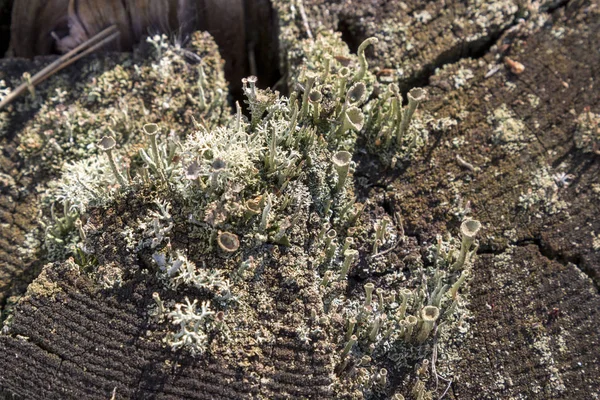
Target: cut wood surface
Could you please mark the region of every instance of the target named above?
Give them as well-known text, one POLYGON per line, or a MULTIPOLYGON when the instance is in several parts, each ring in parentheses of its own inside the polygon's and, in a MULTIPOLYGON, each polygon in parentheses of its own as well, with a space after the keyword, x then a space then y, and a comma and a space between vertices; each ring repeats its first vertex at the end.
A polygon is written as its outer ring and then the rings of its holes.
MULTIPOLYGON (((146 287, 142 280, 132 281, 117 292, 99 290, 87 278, 68 268, 55 266, 46 268, 36 286, 36 293, 22 299, 19 313, 15 317, 13 331, 17 336, 0 338, 0 363, 4 368, 1 376, 6 388, 28 399, 63 399, 67 398, 106 399, 116 390, 117 398, 149 398, 154 396, 167 399, 224 399, 249 398, 261 395, 269 398, 282 397, 326 398, 331 395, 329 389, 331 369, 327 348, 316 352, 313 346, 306 348, 298 343, 294 330, 279 329, 277 343, 258 347, 252 363, 248 365, 228 362, 227 358, 211 357, 200 360, 190 357, 175 357, 169 348, 165 348, 155 334, 160 329, 158 324, 148 324, 147 311, 153 305, 152 288, 146 287)), ((232 349, 235 354, 247 349, 232 349)), ((282 323, 286 313, 281 313, 282 323)))
MULTIPOLYGON (((461 223, 453 209, 470 207, 485 229, 469 291, 469 315, 465 316, 465 331, 440 352, 450 367, 444 372, 453 379, 445 398, 464 399, 530 398, 597 399, 600 382, 600 177, 600 157, 576 147, 573 140, 577 116, 588 107, 600 113, 600 92, 597 88, 600 40, 600 9, 598 1, 546 1, 540 9, 525 10, 512 2, 302 1, 307 20, 298 15, 291 30, 299 39, 318 32, 320 26, 340 30, 353 51, 363 39, 374 35, 380 39, 369 59, 380 80, 391 74, 405 90, 416 85, 428 88, 430 99, 423 107, 438 117, 451 117, 459 123, 448 132, 432 132, 428 144, 404 171, 389 170, 367 155, 361 155, 355 176, 370 184, 358 190, 361 197, 403 216, 406 235, 423 244, 461 223), (514 74, 507 59, 522 63, 524 70, 514 74), (514 125, 521 127, 516 137, 506 135, 514 125), (518 19, 525 12, 533 13, 524 21, 518 19)), ((285 287, 284 277, 275 272, 267 278, 274 288, 269 295, 283 299, 267 328, 278 336, 277 345, 257 347, 255 357, 241 368, 237 357, 196 360, 172 353, 160 341, 146 315, 153 293, 147 279, 139 275, 117 290, 107 290, 63 264, 48 264, 26 294, 26 287, 41 270, 40 259, 22 251, 27 247, 27 233, 35 229, 40 198, 34 187, 49 178, 42 170, 34 175, 22 174, 23 162, 18 155, 19 131, 34 112, 10 120, 0 139, 0 307, 12 313, 11 335, 0 335, 0 389, 7 398, 39 399, 94 398, 131 398, 331 398, 332 345, 325 341, 305 347, 286 324, 286 312, 311 298, 285 287)), ((48 60, 0 60, 0 79, 20 76, 22 72, 40 69, 48 60)), ((76 67, 83 71, 86 59, 60 73, 64 78, 76 67)), ((38 89, 43 93, 52 85, 52 80, 38 89)))

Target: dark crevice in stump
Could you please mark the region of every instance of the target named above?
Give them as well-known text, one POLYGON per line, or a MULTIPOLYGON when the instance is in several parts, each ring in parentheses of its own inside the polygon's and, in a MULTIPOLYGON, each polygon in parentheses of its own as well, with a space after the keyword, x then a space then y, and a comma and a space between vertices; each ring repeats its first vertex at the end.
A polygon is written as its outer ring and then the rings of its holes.
POLYGON ((0 0, 0 57, 2 57, 8 48, 8 45, 10 41, 10 36, 11 14, 12 5, 14 0, 0 0))

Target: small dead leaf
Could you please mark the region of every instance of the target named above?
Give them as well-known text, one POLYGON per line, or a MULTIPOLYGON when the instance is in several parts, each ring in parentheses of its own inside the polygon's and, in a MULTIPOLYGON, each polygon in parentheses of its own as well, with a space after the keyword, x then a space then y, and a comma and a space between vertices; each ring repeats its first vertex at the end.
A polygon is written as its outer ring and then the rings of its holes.
POLYGON ((525 66, 519 62, 513 60, 508 57, 504 58, 505 65, 509 68, 511 72, 517 75, 518 75, 524 72, 525 68, 525 66))

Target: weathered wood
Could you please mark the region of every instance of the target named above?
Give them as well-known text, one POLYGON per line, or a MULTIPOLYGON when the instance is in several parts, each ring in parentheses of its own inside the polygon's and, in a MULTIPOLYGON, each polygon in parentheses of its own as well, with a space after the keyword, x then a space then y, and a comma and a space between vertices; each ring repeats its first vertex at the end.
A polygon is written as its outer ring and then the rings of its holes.
MULTIPOLYGON (((313 346, 307 347, 299 342, 294 331, 283 327, 273 332, 278 336, 277 343, 260 345, 250 363, 241 363, 239 358, 248 349, 236 349, 207 358, 177 357, 156 336, 162 329, 159 324, 148 322, 147 311, 152 305, 152 284, 141 276, 134 279, 117 291, 101 290, 85 276, 64 266, 47 266, 35 287, 21 301, 11 329, 17 337, 0 336, 0 387, 28 399, 109 399, 115 390, 118 398, 149 398, 154 396, 167 399, 230 399, 253 398, 260 395, 270 398, 297 397, 326 398, 330 396, 329 388, 331 368, 327 351, 315 351, 313 346), (260 381, 252 376, 261 377, 260 381)), ((264 321, 265 328, 277 326, 276 321, 264 321)))
MULTIPOLYGON (((445 9, 435 1, 419 7, 416 2, 374 2, 328 3, 303 1, 314 34, 319 24, 342 28, 351 47, 372 34, 390 38, 375 50, 371 60, 375 68, 403 68, 404 75, 396 77, 408 87, 416 83, 427 84, 431 100, 423 107, 438 116, 455 118, 459 125, 444 132, 433 132, 427 147, 402 173, 387 170, 365 155, 355 175, 374 185, 364 189, 363 196, 391 211, 399 211, 404 218, 406 234, 427 242, 461 222, 456 213, 459 198, 471 202, 472 213, 486 225, 469 297, 472 316, 465 317, 465 333, 457 336, 439 355, 450 358, 443 372, 455 379, 447 396, 459 399, 511 397, 589 399, 600 386, 598 339, 600 333, 599 254, 592 241, 600 232, 599 166, 597 156, 574 148, 572 139, 576 115, 588 106, 598 111, 600 99, 595 83, 598 73, 600 31, 597 2, 574 2, 540 16, 548 22, 514 25, 518 9, 499 7, 499 14, 489 14, 480 25, 467 23, 475 18, 477 6, 447 0, 445 9), (555 189, 556 198, 569 206, 562 208, 545 196, 529 207, 519 197, 538 190, 541 170, 552 183, 554 173, 565 172, 575 175, 569 184, 555 189), (517 151, 496 137, 494 113, 504 106, 522 125, 517 151), (517 76, 502 65, 505 54, 526 66, 517 76), (475 167, 473 172, 455 161, 457 153, 475 167), (403 29, 382 34, 382 28, 393 26, 403 29), (432 72, 450 61, 444 71, 432 72), (407 40, 413 43, 413 49, 406 49, 407 40)), ((147 335, 146 309, 151 298, 151 284, 140 277, 132 278, 120 292, 101 291, 92 281, 56 265, 43 276, 57 291, 48 295, 33 291, 18 305, 12 330, 29 339, 2 336, 0 344, 0 387, 28 398, 109 398, 115 386, 118 398, 164 397, 168 398, 327 397, 328 376, 333 367, 326 358, 330 348, 323 342, 322 353, 307 352, 289 332, 279 331, 281 347, 261 348, 264 357, 250 365, 266 382, 248 380, 232 360, 212 359, 199 366, 184 358, 165 365, 174 356, 153 337, 147 335), (229 382, 221 393, 220 382, 229 382)), ((9 267, 0 264, 0 273, 5 273, 5 290, 25 266, 9 249, 22 242, 32 218, 16 224, 14 209, 21 209, 20 217, 27 216, 30 197, 10 194, 3 219, 10 228, 1 232, 3 250, 9 267)), ((4 141, 3 172, 14 178, 18 175, 4 141)), ((302 22, 297 17, 297 37, 306 37, 302 22)), ((282 277, 273 275, 268 282, 274 287, 281 284, 282 277)), ((282 311, 269 330, 285 318, 282 311)), ((441 381, 437 393, 445 388, 441 381)))
MULTIPOLYGON (((105 1, 85 0, 25 0, 15 2, 12 14, 10 44, 7 55, 15 57, 30 57, 55 53, 65 53, 79 45, 111 25, 115 25, 120 33, 118 40, 108 44, 102 49, 112 51, 129 51, 145 37, 158 33, 165 33, 177 38, 182 42, 186 41, 194 30, 204 30, 210 32, 221 47, 222 54, 227 61, 226 70, 229 79, 237 84, 242 77, 248 73, 246 41, 246 24, 243 0, 130 0, 126 1, 116 0, 105 1)), ((251 2, 250 7, 256 13, 269 12, 269 3, 251 2)), ((266 24, 254 27, 256 31, 267 28, 271 24, 266 24)))
POLYGON ((159 32, 178 35, 184 39, 194 30, 198 29, 211 31, 224 43, 244 42, 243 5, 242 0, 231 0, 216 2, 208 0, 191 1, 153 0, 104 1, 76 0, 58 0, 48 1, 26 0, 14 3, 11 25, 11 40, 9 54, 16 57, 31 57, 38 55, 50 54, 54 51, 65 53, 111 25, 116 25, 120 33, 120 38, 116 43, 106 46, 106 50, 128 51, 144 37, 159 32), (226 30, 219 29, 223 26, 231 26, 226 30))

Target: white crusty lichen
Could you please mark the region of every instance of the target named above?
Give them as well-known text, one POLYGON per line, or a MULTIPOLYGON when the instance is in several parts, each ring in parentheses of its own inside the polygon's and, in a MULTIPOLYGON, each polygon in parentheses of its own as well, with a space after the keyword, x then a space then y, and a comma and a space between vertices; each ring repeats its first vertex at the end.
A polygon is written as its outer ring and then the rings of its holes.
POLYGON ((525 125, 506 104, 502 105, 489 114, 486 121, 493 127, 493 134, 492 136, 494 144, 500 145, 508 151, 515 152, 524 148, 532 139, 532 135, 530 135, 525 125))
POLYGON ((101 206, 113 201, 116 190, 116 184, 113 173, 110 168, 107 158, 102 156, 93 156, 88 158, 70 163, 66 163, 63 168, 63 172, 60 179, 50 184, 49 196, 60 202, 69 202, 72 208, 80 213, 85 213, 90 205, 101 206))
POLYGON ((204 265, 199 268, 185 256, 179 253, 167 257, 164 253, 154 253, 153 259, 159 269, 159 276, 166 286, 174 290, 180 289, 180 287, 202 289, 211 293, 214 299, 219 300, 228 300, 232 298, 229 279, 225 278, 220 270, 209 269, 204 265))
POLYGON ((528 212, 529 218, 535 217, 542 218, 542 211, 551 215, 563 212, 568 212, 569 205, 565 200, 561 199, 561 189, 567 186, 572 176, 565 173, 552 173, 551 167, 543 164, 539 169, 533 172, 528 186, 520 195, 518 199, 518 207, 528 212))
POLYGON ((588 106, 584 111, 584 112, 577 116, 574 137, 575 144, 578 149, 582 149, 586 153, 591 152, 596 154, 600 154, 600 114, 598 114, 591 112, 588 106))

